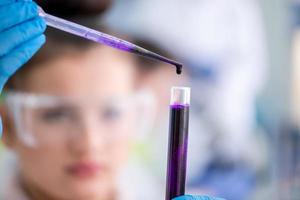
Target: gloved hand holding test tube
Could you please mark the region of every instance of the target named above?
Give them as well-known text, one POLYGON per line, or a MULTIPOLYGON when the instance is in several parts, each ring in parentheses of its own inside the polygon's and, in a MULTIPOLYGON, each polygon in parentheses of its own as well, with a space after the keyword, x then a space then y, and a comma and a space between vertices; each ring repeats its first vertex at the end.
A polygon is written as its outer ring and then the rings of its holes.
POLYGON ((167 170, 166 193, 165 200, 224 200, 224 199, 205 196, 185 195, 186 173, 187 160, 188 140, 189 117, 190 105, 190 87, 172 87, 171 92, 170 110, 169 127, 169 136, 167 170))

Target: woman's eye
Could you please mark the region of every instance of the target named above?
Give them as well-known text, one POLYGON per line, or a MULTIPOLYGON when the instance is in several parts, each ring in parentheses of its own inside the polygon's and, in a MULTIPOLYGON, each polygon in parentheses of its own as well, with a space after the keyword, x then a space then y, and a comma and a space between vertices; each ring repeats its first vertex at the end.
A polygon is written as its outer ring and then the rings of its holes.
POLYGON ((114 107, 110 107, 108 108, 107 108, 103 111, 102 116, 104 120, 115 120, 119 119, 122 115, 123 113, 121 108, 114 107))
POLYGON ((42 112, 40 116, 43 121, 52 122, 57 121, 68 120, 72 118, 71 112, 67 110, 61 109, 56 109, 52 110, 47 110, 42 112))

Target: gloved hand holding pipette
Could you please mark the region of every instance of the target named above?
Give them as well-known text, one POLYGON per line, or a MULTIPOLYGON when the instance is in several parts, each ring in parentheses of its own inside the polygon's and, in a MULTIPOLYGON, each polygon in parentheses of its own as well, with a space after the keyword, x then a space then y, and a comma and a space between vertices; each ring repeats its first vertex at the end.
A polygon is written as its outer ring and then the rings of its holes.
POLYGON ((16 71, 34 55, 43 44, 45 41, 45 37, 43 34, 46 28, 45 19, 48 25, 79 36, 84 37, 87 39, 102 43, 104 44, 118 49, 159 60, 175 65, 177 73, 180 74, 182 66, 179 62, 174 61, 125 41, 107 34, 99 32, 77 24, 47 14, 31 0, 22 0, 18 1, 14 0, 0 0, 0 45, 0 90, 1 92, 5 83, 12 74, 16 71))
POLYGON ((15 72, 35 54, 38 50, 45 42, 45 37, 43 34, 46 28, 46 24, 42 18, 38 16, 38 8, 36 4, 30 0, 22 0, 18 1, 14 0, 0 0, 0 69, 0 91, 2 91, 4 85, 10 76, 15 72))

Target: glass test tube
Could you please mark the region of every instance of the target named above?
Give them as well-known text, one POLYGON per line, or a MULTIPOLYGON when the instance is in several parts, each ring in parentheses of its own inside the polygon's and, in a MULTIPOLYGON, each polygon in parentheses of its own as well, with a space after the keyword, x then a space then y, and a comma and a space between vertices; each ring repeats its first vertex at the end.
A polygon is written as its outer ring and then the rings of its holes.
POLYGON ((173 87, 171 91, 170 113, 169 132, 169 140, 168 155, 167 172, 166 195, 165 200, 170 200, 175 197, 185 194, 186 170, 188 139, 189 110, 190 104, 190 88, 186 87, 173 87))

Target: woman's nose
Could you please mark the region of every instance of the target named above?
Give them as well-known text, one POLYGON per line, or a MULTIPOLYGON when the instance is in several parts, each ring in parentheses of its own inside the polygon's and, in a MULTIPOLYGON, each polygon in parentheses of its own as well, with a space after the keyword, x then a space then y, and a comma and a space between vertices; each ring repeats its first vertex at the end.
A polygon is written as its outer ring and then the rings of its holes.
POLYGON ((101 151, 105 151, 106 145, 107 147, 107 142, 104 136, 106 134, 105 131, 104 125, 94 119, 90 118, 88 118, 84 120, 79 124, 77 124, 77 129, 79 130, 76 130, 77 134, 72 137, 69 141, 69 146, 73 153, 79 154, 82 155, 94 153, 94 152, 101 153, 101 151))

